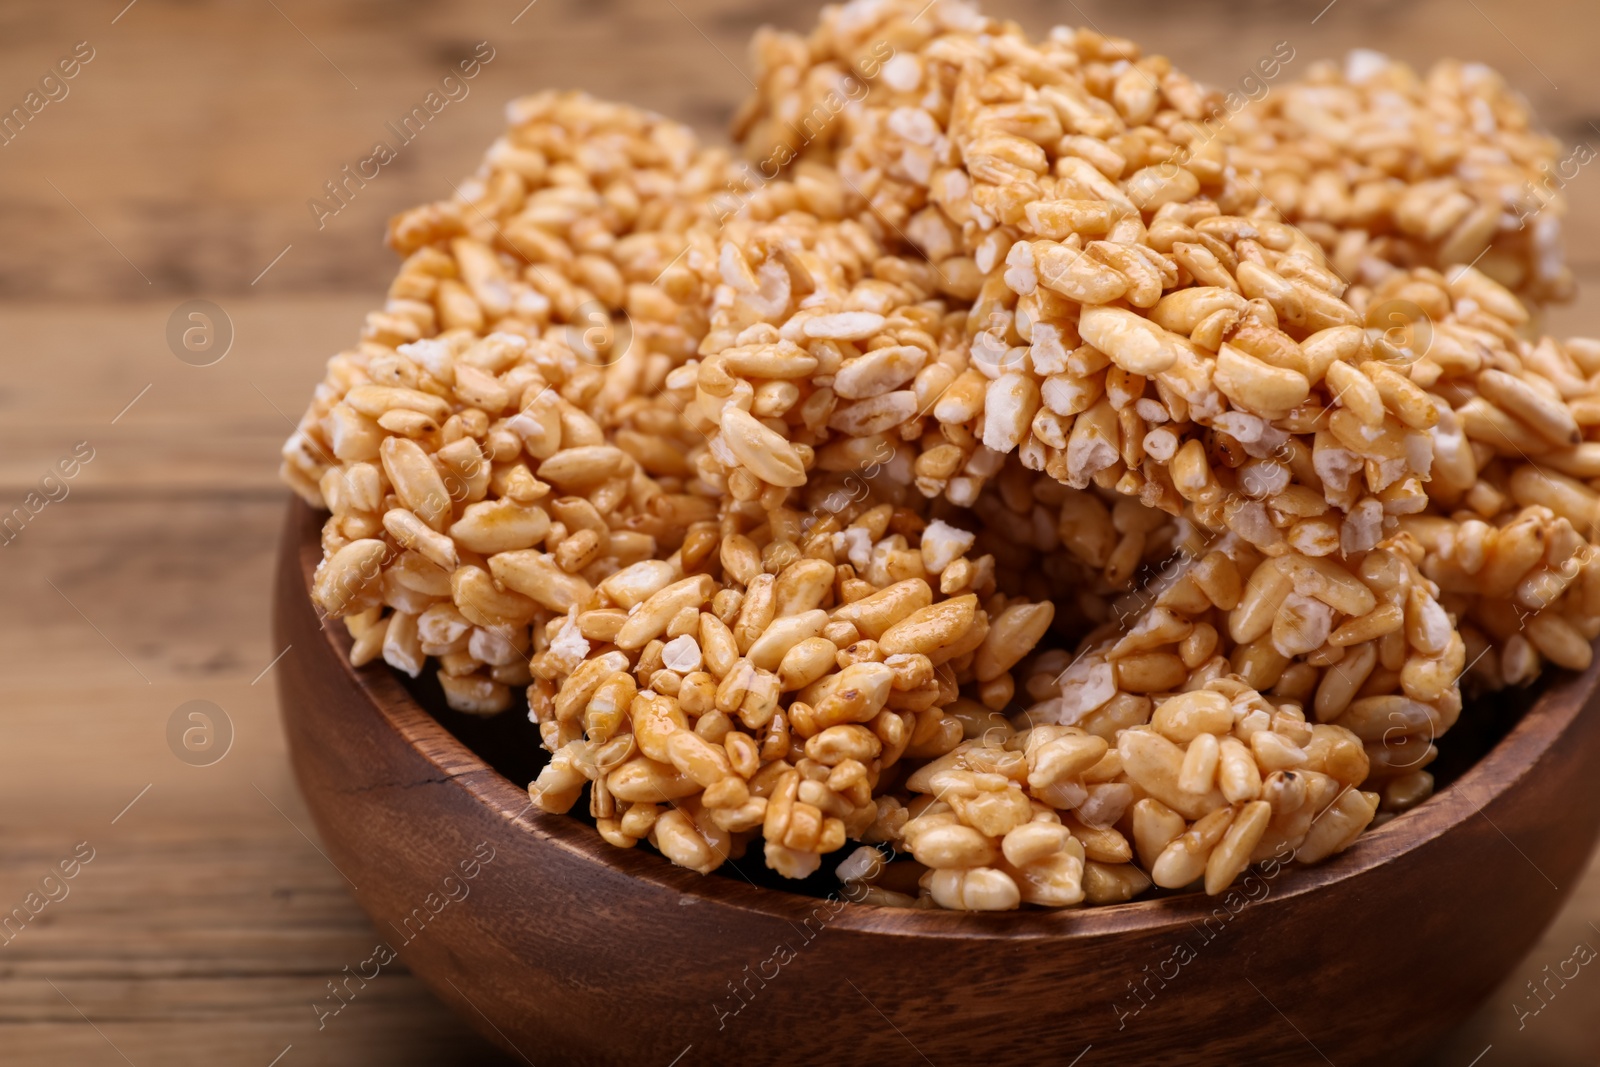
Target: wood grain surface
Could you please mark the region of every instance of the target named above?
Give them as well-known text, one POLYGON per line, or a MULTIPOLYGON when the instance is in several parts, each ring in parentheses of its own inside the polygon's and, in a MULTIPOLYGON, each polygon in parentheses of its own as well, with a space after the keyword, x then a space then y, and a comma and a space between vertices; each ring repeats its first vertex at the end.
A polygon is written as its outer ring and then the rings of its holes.
MULTIPOLYGON (((268 614, 271 562, 285 495, 275 482, 276 450, 330 354, 350 341, 393 269, 380 244, 383 221, 399 207, 448 194, 498 131, 506 98, 545 86, 572 86, 655 107, 716 136, 746 86, 744 40, 760 22, 803 26, 813 5, 725 0, 324 0, 10 0, 0 7, 0 107, 8 111, 82 40, 95 55, 0 156, 0 513, 19 505, 49 469, 86 441, 94 457, 0 554, 0 917, 17 907, 83 842, 95 856, 0 951, 0 1064, 46 1064, 495 1064, 506 1063, 396 964, 318 1029, 326 983, 370 957, 377 934, 320 848, 289 772, 274 700, 275 673, 268 614), (496 52, 473 85, 321 230, 306 203, 482 40, 496 52), (233 346, 214 366, 188 366, 167 348, 168 317, 189 299, 213 300, 232 321, 233 346), (231 747, 210 767, 185 764, 168 744, 168 721, 190 700, 212 701, 232 725, 231 747)), ((1293 42, 1297 66, 1364 44, 1419 62, 1447 54, 1486 61, 1506 73, 1564 142, 1600 144, 1600 67, 1591 55, 1600 11, 1560 0, 1294 0, 997 0, 990 6, 1035 30, 1066 21, 1133 37, 1214 83, 1231 83, 1279 40, 1293 42)), ((1539 946, 1429 1064, 1590 1065, 1600 1060, 1600 972, 1592 967, 1535 1001, 1527 989, 1586 942, 1600 949, 1600 865, 1593 866, 1539 946)), ((1600 334, 1600 170, 1585 168, 1570 185, 1569 248, 1583 295, 1548 318, 1553 331, 1600 334)), ((1483 858, 1482 879, 1507 878, 1523 863, 1514 832, 1483 858)), ((1416 907, 1449 907, 1450 885, 1416 907)))

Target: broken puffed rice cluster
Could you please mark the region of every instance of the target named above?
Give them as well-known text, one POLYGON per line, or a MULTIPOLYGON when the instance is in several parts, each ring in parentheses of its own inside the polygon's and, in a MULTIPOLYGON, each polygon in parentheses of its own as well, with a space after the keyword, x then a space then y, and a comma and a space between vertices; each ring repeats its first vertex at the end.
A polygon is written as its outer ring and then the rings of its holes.
MULTIPOLYGON (((1082 163, 1141 197, 1193 179, 1224 214, 1248 214, 1262 204, 1318 242, 1342 278, 1375 285, 1398 270, 1472 263, 1531 303, 1570 297, 1573 283, 1559 248, 1564 199, 1551 176, 1560 144, 1536 128, 1526 101, 1484 65, 1444 59, 1423 75, 1377 52, 1356 50, 1343 65, 1316 61, 1298 81, 1290 76, 1295 50, 1284 41, 1249 71, 1245 95, 1201 86, 1160 56, 1144 56, 1135 41, 1059 26, 1042 41, 1030 41, 1017 25, 983 17, 974 6, 943 2, 934 12, 887 0, 829 7, 809 35, 761 29, 752 45, 758 88, 735 121, 748 159, 765 163, 799 158, 835 164, 889 224, 906 229, 969 300, 977 293, 962 250, 924 239, 936 227, 917 192, 955 180, 946 204, 960 199, 961 183, 947 169, 951 128, 972 103, 999 105, 998 128, 1071 161, 1053 176, 1094 182, 1082 163), (962 72, 975 67, 991 75, 975 98, 961 95, 962 72), (1174 160, 1187 176, 1163 166, 1174 160)), ((965 212, 990 214, 1035 195, 988 190, 965 212)), ((1002 138, 989 143, 984 164, 1024 164, 1032 149, 1008 161, 1002 138)), ((1116 198, 1096 206, 1094 196, 1076 208, 1101 218, 1116 198)))
POLYGON ((312 598, 351 630, 353 664, 382 660, 416 678, 431 661, 452 709, 495 715, 523 688, 550 760, 529 791, 545 812, 587 808, 610 844, 648 842, 677 864, 708 873, 759 843, 767 867, 800 879, 840 852, 839 874, 877 903, 986 910, 1126 901, 1153 886, 1221 892, 1253 862, 1284 851, 1314 863, 1431 794, 1435 742, 1462 714, 1462 681, 1486 690, 1531 682, 1546 665, 1586 668, 1600 625, 1600 555, 1593 548, 1600 470, 1600 343, 1534 338, 1526 304, 1566 290, 1552 229, 1525 234, 1488 208, 1555 154, 1502 83, 1479 69, 1443 64, 1426 79, 1366 56, 1219 119, 1218 97, 1129 43, 1059 28, 1040 44, 960 3, 861 0, 826 11, 810 39, 763 31, 755 41, 761 84, 737 123, 753 173, 662 118, 572 93, 513 102, 509 129, 454 198, 397 216, 389 237, 406 262, 358 347, 336 356, 285 453, 285 478, 328 517, 312 598))

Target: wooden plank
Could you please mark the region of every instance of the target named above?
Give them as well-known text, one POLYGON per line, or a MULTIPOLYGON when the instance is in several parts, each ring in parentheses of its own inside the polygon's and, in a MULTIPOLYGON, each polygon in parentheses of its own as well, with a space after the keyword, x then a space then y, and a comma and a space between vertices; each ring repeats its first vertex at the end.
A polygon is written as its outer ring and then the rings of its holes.
MULTIPOLYGON (((51 868, 86 841, 94 853, 28 926, 9 929, 0 950, 0 1046, 6 1063, 43 1063, 66 1052, 74 1063, 120 1062, 110 1044, 135 1063, 265 1063, 292 1042, 298 1063, 350 1063, 357 1054, 385 1063, 503 1062, 415 981, 400 962, 347 994, 349 1002, 330 1018, 327 982, 343 982, 346 967, 359 967, 378 942, 395 938, 376 929, 350 898, 344 879, 303 835, 310 822, 283 770, 281 756, 261 784, 271 803, 246 783, 232 755, 215 769, 181 771, 214 776, 204 789, 161 781, 114 825, 109 822, 121 803, 88 816, 82 800, 63 810, 47 804, 44 819, 0 831, 0 905, 19 908, 51 868)), ((5 809, 17 811, 21 785, 7 775, 5 809)))
POLYGON ((22 375, 0 390, 0 508, 9 512, 57 461, 71 454, 77 443, 87 441, 95 456, 70 483, 70 492, 125 494, 147 491, 277 491, 278 450, 300 416, 328 357, 356 341, 365 311, 382 303, 382 284, 374 284, 366 292, 335 297, 252 294, 220 301, 235 339, 220 361, 202 368, 179 360, 167 346, 166 322, 183 300, 171 297, 77 308, 62 304, 0 303, 9 341, 50 372, 22 375))
POLYGON ((349 896, 345 881, 313 843, 314 830, 287 770, 270 675, 251 685, 271 659, 263 604, 281 499, 275 491, 265 499, 207 503, 141 498, 87 502, 73 499, 7 551, 7 605, 34 620, 29 627, 9 626, 0 668, 9 685, 0 728, 0 914, 24 905, 49 871, 84 841, 95 851, 61 896, 0 947, 0 1048, 6 1063, 121 1063, 118 1049, 136 1063, 266 1063, 292 1043, 295 1063, 345 1064, 358 1054, 385 1063, 504 1062, 398 965, 382 974, 321 1031, 313 1008, 345 966, 363 962, 382 936, 349 896), (217 765, 196 768, 179 761, 168 746, 167 723, 175 707, 194 698, 221 705, 235 728, 232 747, 217 765))

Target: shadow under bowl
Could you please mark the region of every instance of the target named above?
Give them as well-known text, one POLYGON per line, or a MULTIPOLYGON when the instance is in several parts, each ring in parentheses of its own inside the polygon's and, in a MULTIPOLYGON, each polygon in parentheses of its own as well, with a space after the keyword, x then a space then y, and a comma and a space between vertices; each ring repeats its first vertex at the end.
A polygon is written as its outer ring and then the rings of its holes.
POLYGON ((1183 895, 1090 909, 979 914, 864 906, 691 873, 644 849, 617 850, 580 819, 532 811, 524 785, 508 780, 431 716, 385 664, 351 668, 343 625, 322 626, 308 596, 322 517, 296 499, 286 520, 275 588, 274 639, 297 649, 280 667, 280 700, 293 766, 327 851, 390 946, 438 996, 491 1040, 530 1063, 679 1065, 732 1063, 1041 1064, 1105 1063, 1182 1065, 1399 1064, 1412 1061, 1471 1012, 1531 947, 1575 883, 1600 829, 1600 665, 1551 680, 1501 742, 1437 795, 1318 867, 1256 870, 1223 896, 1183 895))

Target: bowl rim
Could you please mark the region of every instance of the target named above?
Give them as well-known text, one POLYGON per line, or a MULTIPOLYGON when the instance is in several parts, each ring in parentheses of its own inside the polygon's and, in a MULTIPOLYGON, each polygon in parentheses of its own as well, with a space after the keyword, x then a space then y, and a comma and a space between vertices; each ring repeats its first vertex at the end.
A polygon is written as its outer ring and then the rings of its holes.
MULTIPOLYGON (((527 793, 492 767, 422 706, 380 659, 358 669, 348 659, 352 641, 343 626, 323 626, 319 653, 332 656, 351 685, 362 693, 382 723, 438 773, 437 782, 461 791, 481 808, 533 838, 579 859, 681 895, 680 904, 706 904, 746 911, 793 923, 813 918, 831 900, 843 905, 825 919, 828 928, 882 935, 946 938, 1098 937, 1139 931, 1156 932, 1214 912, 1227 897, 1193 893, 1107 905, 991 912, 916 909, 853 903, 837 892, 819 898, 695 873, 647 850, 618 848, 604 841, 593 827, 575 818, 534 810, 527 793)), ((1600 672, 1598 658, 1582 673, 1563 671, 1549 681, 1511 730, 1465 773, 1419 806, 1362 835, 1346 850, 1312 867, 1284 866, 1269 894, 1249 907, 1278 903, 1352 880, 1418 850, 1476 815, 1531 771, 1582 710, 1600 672)), ((315 612, 309 594, 313 570, 321 558, 321 513, 296 496, 291 498, 280 565, 291 567, 298 611, 315 612)))

